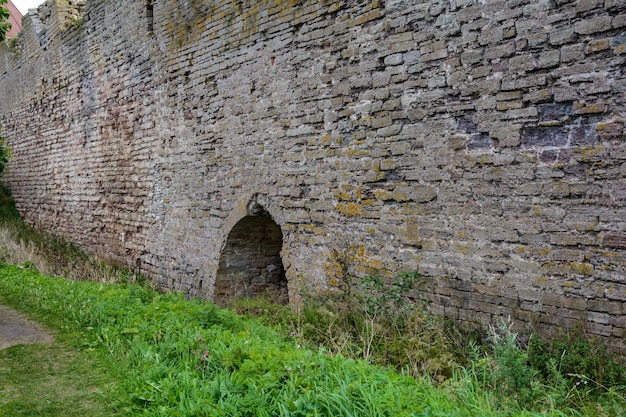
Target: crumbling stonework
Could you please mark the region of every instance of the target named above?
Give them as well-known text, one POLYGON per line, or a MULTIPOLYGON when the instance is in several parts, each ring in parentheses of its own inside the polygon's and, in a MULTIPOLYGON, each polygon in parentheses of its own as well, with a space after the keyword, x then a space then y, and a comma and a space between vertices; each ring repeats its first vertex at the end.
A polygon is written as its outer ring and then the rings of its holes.
MULTIPOLYGON (((13 49, 0 45, 0 120, 15 156, 6 179, 26 220, 33 224, 71 239, 90 251, 125 264, 147 275, 163 288, 209 298, 215 295, 218 271, 236 263, 227 244, 232 230, 245 243, 245 228, 238 227, 255 206, 279 227, 282 237, 280 256, 292 299, 303 286, 315 290, 333 289, 344 273, 390 277, 399 271, 418 270, 431 285, 424 295, 436 312, 458 319, 486 323, 508 315, 541 331, 584 324, 589 334, 603 336, 617 347, 626 350, 626 149, 624 125, 626 118, 626 5, 623 0, 410 1, 302 0, 223 1, 201 0, 111 0, 79 2, 50 0, 24 20, 24 29, 13 49)), ((276 271, 272 262, 258 261, 259 269, 276 271)), ((219 292, 233 287, 218 279, 219 292)))

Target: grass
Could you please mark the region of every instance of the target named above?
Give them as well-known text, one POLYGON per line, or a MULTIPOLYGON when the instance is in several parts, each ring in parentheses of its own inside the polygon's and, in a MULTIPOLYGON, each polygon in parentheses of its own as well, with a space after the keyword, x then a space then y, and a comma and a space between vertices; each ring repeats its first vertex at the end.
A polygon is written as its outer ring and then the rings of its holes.
MULTIPOLYGON (((7 303, 32 314, 47 325, 58 328, 79 348, 97 353, 97 358, 108 353, 115 363, 125 364, 124 381, 119 381, 127 395, 120 398, 120 406, 128 415, 181 416, 210 415, 329 415, 337 416, 360 415, 410 415, 423 409, 422 398, 431 386, 366 363, 327 355, 322 351, 300 349, 293 343, 253 320, 245 320, 228 311, 219 309, 210 303, 187 301, 174 294, 159 294, 135 284, 113 285, 71 281, 43 276, 31 270, 5 266, 0 269, 0 287, 7 303)), ((106 367, 108 363, 99 363, 98 367, 106 367)))
POLYGON ((42 416, 89 417, 118 415, 112 406, 116 403, 115 393, 117 381, 107 373, 115 371, 112 363, 107 367, 98 367, 94 365, 107 358, 96 359, 92 352, 77 350, 64 342, 58 342, 48 345, 19 345, 0 352, 0 416, 22 417, 31 416, 42 416))
POLYGON ((521 343, 508 324, 491 329, 487 339, 461 340, 466 333, 453 332, 439 319, 428 314, 424 306, 407 302, 420 278, 406 273, 389 285, 373 277, 348 283, 347 290, 323 300, 308 301, 297 312, 262 299, 237 301, 232 308, 255 318, 245 317, 200 300, 185 300, 181 295, 156 293, 146 283, 124 273, 109 274, 106 269, 73 275, 88 281, 75 281, 39 273, 43 265, 54 265, 53 270, 85 271, 93 261, 73 249, 64 255, 67 243, 26 228, 17 218, 6 216, 0 223, 15 228, 0 244, 8 258, 21 247, 31 247, 30 257, 15 266, 0 262, 0 301, 25 313, 54 330, 57 341, 51 345, 18 346, 0 352, 0 416, 402 416, 420 417, 431 416, 626 416, 626 377, 619 362, 593 341, 580 336, 551 341, 530 338, 530 343, 521 343))
MULTIPOLYGON (((330 355, 325 349, 315 350, 299 347, 296 341, 253 319, 247 319, 207 302, 186 300, 175 294, 161 294, 138 284, 109 284, 69 281, 61 278, 44 276, 31 269, 5 265, 0 268, 0 290, 6 303, 28 313, 51 328, 56 329, 66 348, 85 358, 87 365, 72 371, 61 353, 56 353, 70 374, 66 377, 69 381, 94 381, 93 387, 101 387, 84 403, 88 410, 108 409, 105 415, 190 416, 311 416, 524 416, 547 415, 615 416, 624 414, 623 388, 616 387, 582 404, 572 404, 562 400, 571 388, 553 387, 535 384, 531 404, 527 398, 518 398, 505 379, 498 378, 498 360, 479 354, 469 368, 457 368, 451 377, 442 384, 437 384, 428 376, 417 379, 358 360, 330 355), (116 398, 113 409, 108 405, 112 396, 116 398), (100 398, 100 404, 88 405, 100 398)), ((42 356, 35 347, 12 349, 13 354, 27 354, 26 362, 38 362, 42 356)), ((33 393, 20 402, 26 404, 44 395, 33 393)), ((4 370, 13 359, 2 355, 0 365, 4 370)), ((512 356, 524 353, 511 344, 512 356)), ((64 411, 51 411, 51 416, 69 414, 64 411)), ((27 384, 20 392, 30 392, 27 384)))

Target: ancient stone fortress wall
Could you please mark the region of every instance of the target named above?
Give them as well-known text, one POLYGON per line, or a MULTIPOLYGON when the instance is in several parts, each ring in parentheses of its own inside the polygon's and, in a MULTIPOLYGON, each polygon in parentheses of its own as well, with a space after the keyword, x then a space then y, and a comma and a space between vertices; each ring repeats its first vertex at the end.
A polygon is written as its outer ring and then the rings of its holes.
POLYGON ((623 350, 626 327, 626 149, 624 127, 626 116, 626 3, 622 0, 390 1, 271 0, 249 1, 177 0, 51 0, 25 18, 23 31, 14 44, 0 47, 0 121, 15 155, 6 180, 26 221, 77 242, 88 250, 142 272, 163 288, 214 299, 266 291, 295 300, 301 290, 326 291, 342 285, 343 276, 376 274, 390 279, 400 271, 419 271, 427 285, 419 295, 429 300, 434 311, 456 319, 487 323, 508 315, 541 331, 584 325, 590 335, 601 335, 623 350))

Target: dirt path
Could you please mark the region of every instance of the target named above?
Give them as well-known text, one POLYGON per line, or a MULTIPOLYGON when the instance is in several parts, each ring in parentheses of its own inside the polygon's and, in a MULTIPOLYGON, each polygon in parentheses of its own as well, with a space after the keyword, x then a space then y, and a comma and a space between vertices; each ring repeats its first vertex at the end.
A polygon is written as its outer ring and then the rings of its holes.
POLYGON ((0 305, 0 350, 13 346, 21 344, 53 343, 54 339, 50 332, 38 324, 28 320, 18 312, 6 306, 0 305))

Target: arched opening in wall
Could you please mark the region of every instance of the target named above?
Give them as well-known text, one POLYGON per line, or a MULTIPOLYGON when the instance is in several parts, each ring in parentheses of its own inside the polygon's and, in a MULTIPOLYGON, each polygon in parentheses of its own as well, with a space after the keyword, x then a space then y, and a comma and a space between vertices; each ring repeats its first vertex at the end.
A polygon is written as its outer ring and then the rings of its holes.
POLYGON ((258 206, 259 210, 253 215, 249 215, 240 220, 232 229, 220 257, 214 292, 214 301, 219 304, 225 304, 229 299, 245 297, 255 297, 266 294, 274 300, 284 304, 288 303, 288 296, 287 281, 280 254, 283 237, 281 229, 273 220, 267 211, 258 206))

